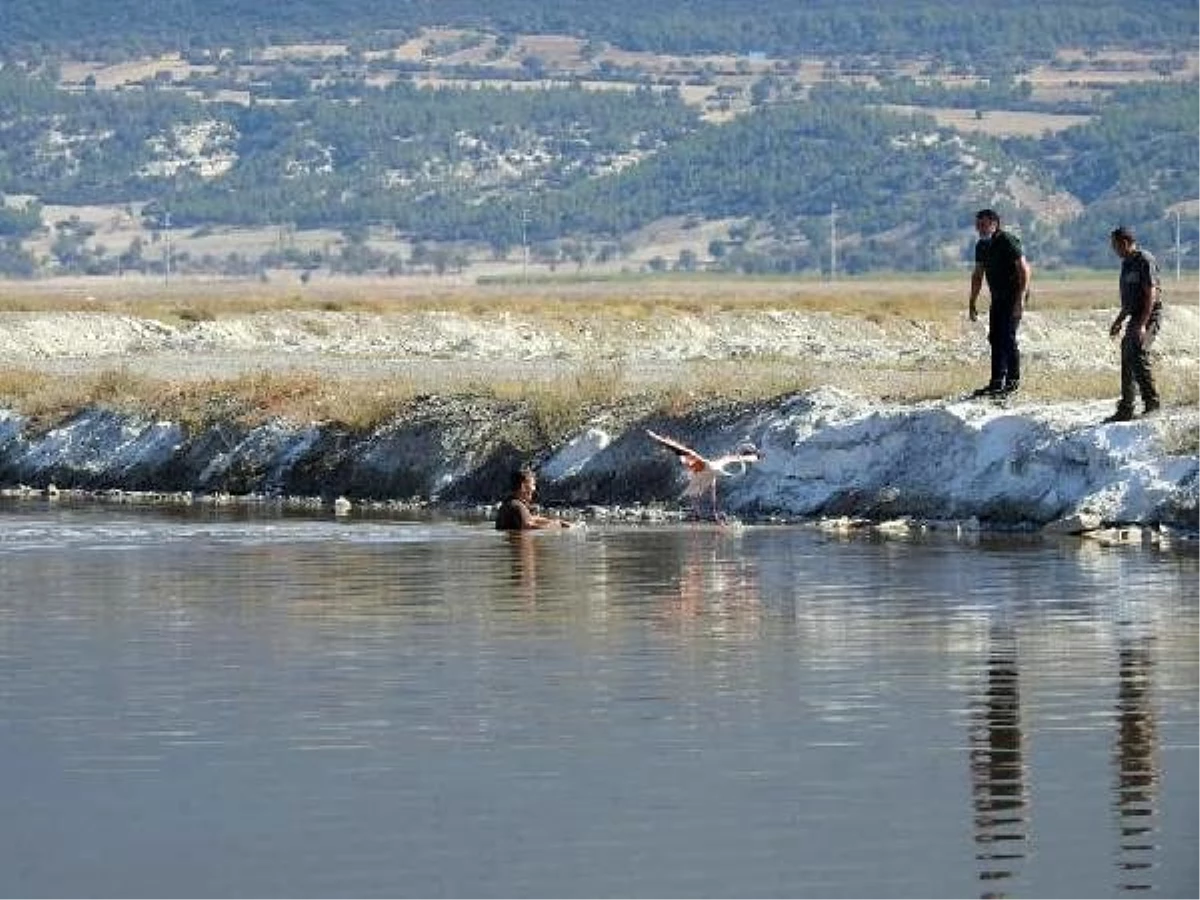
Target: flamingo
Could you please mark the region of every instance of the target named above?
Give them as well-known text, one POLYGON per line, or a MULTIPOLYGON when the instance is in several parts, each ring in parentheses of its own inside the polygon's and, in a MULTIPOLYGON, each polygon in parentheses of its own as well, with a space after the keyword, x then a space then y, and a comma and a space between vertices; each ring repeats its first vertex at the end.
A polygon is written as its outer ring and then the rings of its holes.
POLYGON ((764 458, 754 445, 748 441, 740 444, 733 452, 710 459, 678 441, 647 429, 647 434, 654 440, 678 456, 682 465, 688 470, 689 482, 682 495, 694 497, 698 513, 701 496, 707 491, 710 497, 715 519, 722 519, 717 507, 716 486, 719 477, 729 477, 744 473, 748 465, 764 458), (735 470, 730 470, 733 465, 740 466, 735 470))

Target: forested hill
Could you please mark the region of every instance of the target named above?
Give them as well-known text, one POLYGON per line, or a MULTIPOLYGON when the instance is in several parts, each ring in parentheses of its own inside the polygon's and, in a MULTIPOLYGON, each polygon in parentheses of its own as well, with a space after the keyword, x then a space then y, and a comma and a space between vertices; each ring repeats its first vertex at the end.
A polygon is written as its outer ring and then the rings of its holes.
POLYGON ((626 49, 685 54, 723 52, 775 55, 936 54, 983 66, 1012 64, 1048 56, 1061 46, 1193 49, 1197 40, 1195 4, 1181 0, 922 0, 690 0, 686 3, 627 0, 292 0, 268 4, 257 0, 4 0, 0 48, 8 52, 39 48, 84 57, 131 51, 156 52, 222 45, 239 46, 316 39, 358 40, 369 46, 383 30, 394 36, 433 26, 476 27, 509 34, 567 34, 610 43, 626 49))
POLYGON ((272 6, 236 0, 0 0, 0 273, 23 275, 181 270, 246 274, 273 268, 394 273, 514 257, 536 262, 794 272, 939 269, 962 263, 974 209, 996 205, 1042 267, 1112 264, 1106 234, 1117 223, 1133 226, 1167 263, 1196 266, 1200 119, 1197 40, 1200 9, 1179 0, 907 0, 697 0, 649 3, 639 0, 293 0, 272 6), (278 233, 253 251, 209 236, 278 233), (665 229, 686 233, 658 243, 645 237, 665 229))

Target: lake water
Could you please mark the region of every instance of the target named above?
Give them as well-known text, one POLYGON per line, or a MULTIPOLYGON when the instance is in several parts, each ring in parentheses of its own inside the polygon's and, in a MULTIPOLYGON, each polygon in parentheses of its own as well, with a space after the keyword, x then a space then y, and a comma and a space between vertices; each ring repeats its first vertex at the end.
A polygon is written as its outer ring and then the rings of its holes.
POLYGON ((469 520, 302 517, 207 508, 172 512, 22 501, 0 505, 0 892, 6 896, 617 896, 1020 897, 1197 896, 1197 553, 1074 541, 838 538, 800 527, 623 526, 511 537, 469 520))

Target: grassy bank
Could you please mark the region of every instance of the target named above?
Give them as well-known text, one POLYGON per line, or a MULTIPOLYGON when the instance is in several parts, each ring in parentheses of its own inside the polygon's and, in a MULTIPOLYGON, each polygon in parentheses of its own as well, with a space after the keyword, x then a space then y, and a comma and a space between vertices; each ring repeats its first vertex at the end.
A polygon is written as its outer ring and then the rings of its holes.
MULTIPOLYGON (((986 378, 986 360, 937 359, 910 363, 858 361, 851 365, 834 365, 783 354, 760 353, 743 357, 674 363, 653 379, 638 377, 615 361, 566 360, 533 378, 526 373, 486 377, 452 359, 429 359, 398 375, 341 376, 280 367, 264 357, 260 369, 225 377, 160 378, 142 374, 129 364, 98 363, 85 373, 66 377, 34 364, 0 366, 0 407, 14 409, 48 427, 83 407, 101 406, 199 426, 222 419, 253 423, 276 417, 296 422, 327 422, 364 430, 392 417, 414 398, 430 394, 479 396, 525 404, 548 436, 558 436, 581 424, 587 411, 628 402, 674 414, 721 399, 752 403, 827 384, 878 401, 911 402, 959 396, 986 378)), ((806 279, 685 276, 582 278, 575 276, 477 284, 432 278, 326 280, 308 284, 178 280, 169 284, 147 279, 97 279, 0 285, 0 313, 87 312, 157 319, 178 326, 248 315, 288 311, 335 311, 377 318, 436 310, 484 318, 508 314, 555 327, 602 328, 605 322, 637 323, 673 311, 698 318, 713 312, 802 311, 870 322, 884 330, 918 323, 936 337, 962 327, 968 276, 960 272, 937 275, 848 278, 833 283, 806 279)), ((1111 271, 1037 275, 1031 309, 1050 317, 1092 310, 1114 311, 1117 280, 1111 271)), ((1115 396, 1119 384, 1112 359, 1086 361, 1063 377, 1031 367, 1021 402, 1090 400, 1115 396)), ((1194 370, 1164 366, 1159 369, 1162 392, 1171 405, 1196 405, 1198 392, 1194 370)), ((1195 280, 1180 287, 1167 281, 1168 297, 1195 296, 1195 280)))
MULTIPOLYGON (((0 368, 0 407, 16 410, 47 429, 82 408, 101 407, 178 422, 195 429, 221 420, 253 424, 276 417, 295 423, 331 423, 357 430, 369 429, 394 417, 416 398, 432 394, 473 396, 524 403, 546 437, 555 440, 584 423, 590 411, 629 403, 675 416, 722 400, 740 402, 765 401, 822 385, 837 387, 874 400, 901 403, 957 397, 977 385, 981 376, 978 366, 947 365, 944 369, 901 370, 894 367, 826 373, 812 366, 781 361, 718 361, 688 364, 672 382, 653 386, 629 382, 613 367, 580 369, 558 379, 543 381, 482 379, 431 372, 427 377, 331 378, 304 371, 282 372, 261 371, 229 378, 174 380, 150 378, 117 366, 85 378, 62 378, 26 368, 0 368)), ((1111 371, 1075 372, 1069 380, 1031 380, 1020 403, 1079 401, 1115 396, 1118 385, 1111 371)), ((1158 377, 1168 406, 1197 405, 1197 385, 1173 370, 1158 377)))

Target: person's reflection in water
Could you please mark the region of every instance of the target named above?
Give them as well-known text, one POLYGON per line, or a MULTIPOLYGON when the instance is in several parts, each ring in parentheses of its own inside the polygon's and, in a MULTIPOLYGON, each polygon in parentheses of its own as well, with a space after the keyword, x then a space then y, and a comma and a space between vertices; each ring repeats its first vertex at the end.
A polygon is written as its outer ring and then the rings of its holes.
POLYGON ((976 856, 980 864, 981 898, 1006 897, 1002 883, 1015 877, 1017 867, 1026 854, 1027 806, 1020 712, 1019 672, 1015 636, 1006 630, 990 635, 990 647, 983 696, 972 711, 970 737, 970 767, 973 798, 976 856))
POLYGON ((505 535, 511 551, 513 580, 517 595, 524 604, 531 607, 536 605, 538 588, 538 538, 526 531, 512 531, 505 535))
POLYGON ((1116 771, 1115 803, 1120 839, 1117 863, 1120 870, 1119 889, 1125 892, 1149 891, 1153 888, 1149 878, 1153 865, 1156 799, 1159 779, 1156 760, 1156 728, 1151 695, 1152 658, 1148 638, 1137 640, 1122 640, 1119 650, 1119 660, 1117 704, 1117 733, 1114 760, 1116 771))

